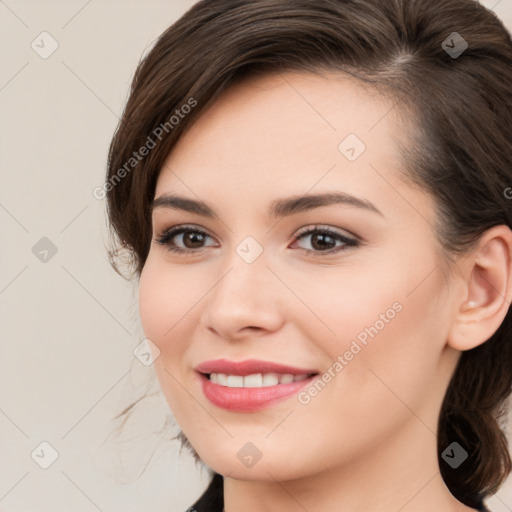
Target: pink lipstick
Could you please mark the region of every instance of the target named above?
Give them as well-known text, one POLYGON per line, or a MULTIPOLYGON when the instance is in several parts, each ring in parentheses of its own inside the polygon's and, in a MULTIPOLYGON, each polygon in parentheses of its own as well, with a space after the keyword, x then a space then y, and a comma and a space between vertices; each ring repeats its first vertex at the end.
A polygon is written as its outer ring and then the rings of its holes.
POLYGON ((319 373, 316 369, 299 368, 287 365, 258 360, 248 360, 237 362, 224 359, 217 359, 199 364, 195 369, 199 373, 203 392, 209 401, 217 406, 231 411, 246 412, 261 410, 296 394, 300 389, 309 384, 319 373))

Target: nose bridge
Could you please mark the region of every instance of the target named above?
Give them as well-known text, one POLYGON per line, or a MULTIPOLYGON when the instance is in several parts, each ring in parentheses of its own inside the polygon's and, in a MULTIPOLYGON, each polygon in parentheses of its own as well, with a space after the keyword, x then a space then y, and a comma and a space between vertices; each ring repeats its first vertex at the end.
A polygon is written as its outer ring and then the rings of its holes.
POLYGON ((265 287, 271 272, 268 270, 266 258, 262 246, 253 239, 252 241, 246 239, 234 248, 233 252, 226 260, 224 268, 223 277, 218 283, 215 288, 214 293, 216 301, 225 300, 232 303, 238 300, 243 302, 242 306, 252 303, 257 303, 258 297, 266 295, 264 286, 265 287))
POLYGON ((280 313, 275 295, 277 287, 270 288, 270 280, 274 277, 267 267, 267 259, 261 245, 247 237, 233 251, 229 257, 225 260, 220 278, 208 295, 204 322, 219 333, 232 337, 241 329, 245 327, 260 328, 272 330, 278 326, 280 313))

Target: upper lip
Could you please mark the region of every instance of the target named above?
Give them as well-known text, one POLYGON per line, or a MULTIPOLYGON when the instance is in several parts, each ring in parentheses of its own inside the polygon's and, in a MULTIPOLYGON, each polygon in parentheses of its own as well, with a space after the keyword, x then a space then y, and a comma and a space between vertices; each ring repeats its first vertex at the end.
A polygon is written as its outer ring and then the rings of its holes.
POLYGON ((195 370, 202 374, 218 373, 232 375, 244 376, 254 374, 262 374, 273 373, 299 375, 304 375, 317 374, 318 370, 299 368, 267 361, 251 359, 237 362, 224 359, 217 359, 203 362, 196 366, 195 370))

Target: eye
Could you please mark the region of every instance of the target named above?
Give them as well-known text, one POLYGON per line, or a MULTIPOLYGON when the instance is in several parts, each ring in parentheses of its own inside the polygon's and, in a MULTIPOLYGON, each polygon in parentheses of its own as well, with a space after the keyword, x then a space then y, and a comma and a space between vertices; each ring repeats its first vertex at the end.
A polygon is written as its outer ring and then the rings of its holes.
POLYGON ((191 226, 181 225, 168 229, 155 240, 156 243, 166 246, 169 251, 177 253, 199 252, 200 250, 204 248, 201 244, 205 241, 206 238, 212 238, 205 231, 195 226, 191 226), (176 238, 184 247, 177 246, 173 239, 176 238))
POLYGON ((309 244, 312 249, 302 249, 308 254, 316 256, 321 256, 327 254, 331 254, 346 250, 349 247, 356 247, 360 245, 360 241, 355 238, 348 237, 330 228, 316 226, 313 228, 306 228, 300 231, 295 238, 295 242, 305 239, 310 236, 310 240, 309 244))
MULTIPOLYGON (((356 247, 360 245, 360 240, 346 236, 330 228, 317 226, 302 229, 295 237, 294 244, 309 237, 311 241, 309 244, 312 249, 302 248, 303 251, 314 256, 319 256, 336 253, 346 250, 349 247, 356 247)), ((212 238, 207 232, 197 226, 189 225, 180 225, 167 229, 155 239, 155 242, 166 247, 170 251, 176 253, 197 253, 208 246, 203 245, 208 238, 212 238)))

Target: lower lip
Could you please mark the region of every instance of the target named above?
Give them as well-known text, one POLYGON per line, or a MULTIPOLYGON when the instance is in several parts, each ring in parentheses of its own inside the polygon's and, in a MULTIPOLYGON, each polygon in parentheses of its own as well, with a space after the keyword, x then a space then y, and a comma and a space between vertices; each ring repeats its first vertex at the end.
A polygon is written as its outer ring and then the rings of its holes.
POLYGON ((309 384, 317 377, 316 375, 308 378, 301 381, 258 388, 229 387, 216 384, 210 381, 206 375, 200 374, 203 393, 211 403, 226 410, 242 412, 248 412, 260 410, 268 407, 286 399, 298 393, 300 389, 309 384))

